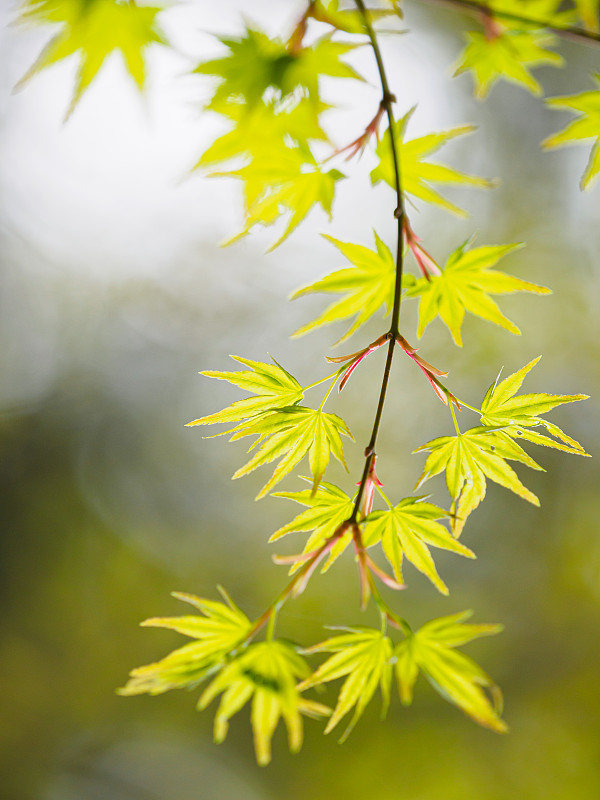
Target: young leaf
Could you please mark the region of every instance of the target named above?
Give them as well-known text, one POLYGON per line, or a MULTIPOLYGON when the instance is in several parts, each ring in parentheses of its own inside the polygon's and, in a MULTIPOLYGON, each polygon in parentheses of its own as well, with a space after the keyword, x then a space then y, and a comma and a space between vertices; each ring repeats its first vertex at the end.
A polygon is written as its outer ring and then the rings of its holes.
POLYGON ((599 20, 599 0, 573 0, 579 17, 587 30, 598 33, 600 29, 599 20))
POLYGON ((338 270, 313 283, 298 290, 292 295, 292 299, 316 292, 343 294, 344 296, 332 304, 316 319, 297 330, 293 335, 300 336, 320 326, 346 319, 350 317, 355 317, 351 326, 336 343, 340 343, 348 338, 384 305, 388 315, 393 305, 393 298, 396 270, 394 259, 389 249, 374 231, 376 250, 372 250, 362 245, 346 243, 329 236, 324 236, 342 253, 352 266, 338 270))
MULTIPOLYGON (((397 143, 401 165, 402 185, 403 192, 418 198, 426 202, 438 205, 460 216, 466 216, 465 212, 439 194, 430 184, 447 184, 468 185, 484 188, 491 188, 494 184, 489 180, 464 174, 452 168, 422 160, 434 153, 450 140, 473 131, 474 126, 462 126, 438 133, 434 133, 404 142, 404 133, 412 110, 395 123, 394 136, 397 143)), ((390 129, 388 128, 376 147, 376 153, 381 161, 371 173, 371 182, 375 184, 383 180, 396 190, 396 179, 390 143, 390 129)))
MULTIPOLYGON (((587 165, 581 180, 581 188, 585 189, 590 187, 600 171, 600 90, 583 92, 575 95, 551 98, 545 101, 551 108, 565 109, 578 113, 579 117, 557 133, 545 139, 542 143, 543 148, 549 149, 566 145, 577 144, 580 140, 595 139, 587 165)), ((591 77, 600 88, 600 74, 596 73, 591 77)))
POLYGON ((172 652, 161 661, 134 669, 126 686, 118 691, 123 695, 134 695, 144 693, 155 695, 163 693, 171 689, 194 686, 226 661, 226 657, 248 636, 252 623, 221 589, 227 604, 182 593, 173 593, 175 597, 198 608, 204 616, 190 616, 148 619, 141 625, 166 628, 176 631, 196 640, 172 652))
POLYGON ((566 434, 557 426, 540 417, 561 404, 587 399, 588 395, 554 395, 542 393, 516 395, 529 371, 537 364, 541 357, 538 357, 499 383, 494 382, 484 397, 481 410, 481 421, 484 426, 504 426, 501 434, 513 438, 517 437, 538 444, 580 455, 588 455, 580 444, 566 434), (538 432, 530 429, 540 426, 561 441, 556 441, 538 432))
POLYGON ((344 741, 350 733, 379 685, 383 702, 382 717, 386 713, 390 697, 392 642, 381 631, 368 628, 344 629, 348 632, 329 639, 308 649, 307 653, 325 652, 334 654, 317 669, 315 673, 300 684, 300 688, 304 689, 347 676, 341 689, 336 707, 324 732, 329 733, 350 710, 355 707, 353 716, 340 741, 344 741))
MULTIPOLYGON (((342 490, 330 483, 322 482, 315 492, 308 490, 297 492, 275 492, 272 496, 287 498, 307 507, 307 509, 294 518, 291 522, 282 527, 271 536, 269 541, 274 541, 292 532, 304 532, 313 531, 307 542, 303 552, 307 553, 321 546, 328 538, 332 536, 344 521, 350 518, 353 510, 353 500, 342 490)), ((321 572, 326 572, 352 540, 352 533, 350 529, 334 545, 321 572)), ((300 562, 291 567, 290 574, 300 567, 300 562)))
POLYGON ((507 732, 507 726, 500 717, 502 703, 501 692, 490 677, 473 661, 453 648, 477 638, 498 633, 502 630, 502 625, 467 625, 461 622, 473 613, 468 611, 463 613, 432 620, 395 647, 394 654, 396 658, 395 671, 401 699, 406 706, 412 703, 414 685, 420 669, 436 691, 447 700, 456 705, 477 723, 500 733, 507 732), (486 693, 486 689, 490 690, 494 703, 492 704, 486 693))
POLYGON ((269 493, 301 460, 308 452, 310 469, 313 476, 313 493, 317 489, 327 467, 331 453, 346 467, 340 433, 353 438, 344 421, 336 415, 300 406, 293 406, 268 413, 242 423, 233 430, 231 441, 250 435, 257 435, 258 439, 252 447, 260 445, 258 450, 245 466, 236 471, 232 478, 242 477, 262 465, 281 458, 271 478, 258 494, 256 499, 260 499, 269 493))
MULTIPOLYGON (((365 29, 361 12, 351 9, 339 9, 340 0, 316 0, 312 5, 311 17, 319 21, 329 24, 338 30, 354 34, 365 34, 365 29)), ((392 7, 380 9, 367 9, 366 12, 372 23, 389 16, 402 16, 398 0, 387 3, 392 7)))
POLYGON ((57 62, 76 53, 80 60, 75 89, 67 115, 71 114, 84 93, 96 76, 107 57, 116 51, 120 52, 125 62, 127 70, 141 90, 145 84, 145 48, 152 43, 167 45, 164 35, 157 24, 156 18, 163 8, 156 6, 139 6, 134 3, 124 3, 117 0, 26 0, 19 22, 56 23, 62 26, 18 84, 18 89, 39 72, 57 62))
POLYGON ((224 176, 237 177, 243 181, 246 205, 244 229, 227 243, 231 243, 248 234, 252 227, 257 224, 269 226, 276 222, 281 214, 290 213, 283 235, 269 248, 270 252, 284 241, 308 214, 315 205, 320 204, 330 219, 336 182, 345 177, 340 171, 335 169, 324 171, 317 163, 307 145, 291 147, 283 145, 270 152, 269 159, 256 158, 240 169, 227 172, 213 173, 214 176, 224 176))
POLYGON ((366 547, 381 541, 384 553, 391 566, 398 583, 403 584, 402 567, 403 558, 407 559, 432 582, 441 593, 448 595, 448 589, 438 574, 428 545, 451 551, 470 558, 475 558, 474 553, 460 543, 436 520, 448 516, 446 511, 417 497, 410 497, 403 500, 396 506, 384 511, 372 511, 365 521, 364 540, 366 547))
POLYGON ((430 322, 439 316, 449 329, 456 345, 462 346, 461 328, 466 310, 515 334, 520 334, 519 328, 502 313, 490 295, 512 293, 521 291, 542 294, 552 293, 550 289, 525 281, 492 268, 507 254, 519 248, 521 244, 494 246, 470 247, 471 242, 467 241, 457 248, 449 257, 441 274, 419 279, 407 291, 407 296, 420 296, 418 337, 420 337, 430 322))
POLYGON ((231 372, 211 371, 204 371, 199 374, 232 383, 245 391, 253 393, 257 396, 236 401, 221 411, 189 422, 187 426, 237 422, 247 420, 278 408, 293 406, 303 398, 303 391, 297 380, 275 361, 273 365, 253 361, 237 356, 230 356, 236 361, 250 368, 246 371, 231 372))
POLYGON ((461 59, 455 71, 455 76, 471 70, 475 88, 475 96, 480 99, 484 99, 494 85, 500 78, 521 85, 533 94, 538 96, 542 94, 542 87, 530 72, 530 68, 547 64, 559 67, 564 64, 564 59, 558 54, 546 48, 557 40, 553 35, 545 33, 520 31, 504 31, 490 38, 487 34, 479 32, 467 32, 468 44, 461 55, 461 59))
POLYGON ((216 742, 221 743, 227 735, 230 718, 252 698, 251 717, 257 761, 261 765, 267 765, 271 759, 271 740, 281 716, 287 726, 290 751, 296 752, 301 748, 303 736, 302 713, 312 716, 327 716, 331 710, 316 702, 304 699, 301 695, 297 680, 306 678, 311 672, 307 664, 288 641, 274 640, 251 645, 226 666, 205 690, 198 703, 199 710, 204 710, 217 695, 222 694, 215 718, 214 737, 216 742))
POLYGON ((476 509, 486 495, 486 477, 512 491, 532 504, 539 506, 539 499, 521 483, 516 473, 507 463, 506 459, 518 461, 534 469, 542 469, 518 444, 508 437, 501 436, 503 432, 479 426, 456 436, 439 437, 418 448, 414 452, 430 451, 416 489, 430 478, 445 470, 447 487, 455 507, 455 516, 451 518, 451 526, 455 537, 459 537, 469 514, 476 509))

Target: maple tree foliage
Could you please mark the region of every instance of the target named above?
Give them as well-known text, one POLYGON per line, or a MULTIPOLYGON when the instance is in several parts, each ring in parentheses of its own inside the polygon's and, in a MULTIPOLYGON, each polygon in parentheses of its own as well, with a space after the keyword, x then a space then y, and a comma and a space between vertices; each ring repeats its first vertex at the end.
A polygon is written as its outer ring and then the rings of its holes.
MULTIPOLYGON (((218 697, 214 729, 215 741, 225 740, 230 719, 248 703, 258 763, 269 763, 273 733, 283 719, 292 752, 302 746, 303 716, 327 717, 326 734, 352 713, 345 739, 379 688, 384 715, 390 705, 394 681, 402 704, 410 705, 419 673, 445 698, 478 724, 505 733, 500 689, 481 667, 456 648, 502 630, 499 624, 468 624, 469 611, 434 619, 414 630, 381 594, 378 581, 394 591, 410 584, 416 569, 443 595, 451 592, 434 563, 440 549, 471 560, 476 554, 459 538, 470 516, 484 500, 490 480, 536 506, 540 501, 522 482, 514 466, 543 470, 523 446, 534 444, 586 457, 585 448, 544 415, 560 406, 585 399, 584 394, 517 393, 539 358, 491 385, 478 408, 457 397, 445 383, 447 373, 424 360, 399 329, 401 304, 418 300, 418 338, 439 316, 457 346, 463 346, 462 325, 466 312, 516 335, 521 333, 492 297, 517 292, 545 295, 551 290, 510 274, 496 265, 523 246, 517 243, 474 245, 473 238, 457 247, 440 266, 413 229, 409 215, 414 204, 466 216, 452 198, 453 186, 492 189, 496 182, 439 162, 437 152, 454 139, 476 132, 469 124, 409 139, 408 130, 416 109, 400 109, 389 85, 378 34, 405 28, 399 1, 309 0, 291 30, 274 37, 245 20, 238 34, 217 38, 221 54, 193 65, 193 74, 213 87, 205 112, 220 116, 226 128, 191 167, 213 177, 230 177, 241 184, 240 229, 230 244, 261 226, 278 230, 271 250, 279 246, 317 207, 331 219, 337 194, 343 189, 342 161, 370 149, 375 162, 369 179, 394 191, 389 210, 397 222, 398 241, 388 242, 374 230, 374 247, 324 234, 345 262, 294 293, 293 298, 319 293, 336 296, 324 310, 294 333, 296 337, 328 324, 349 325, 335 344, 361 332, 366 321, 390 319, 379 337, 349 355, 327 357, 336 367, 332 374, 305 387, 281 365, 232 356, 243 369, 203 371, 202 375, 234 385, 246 395, 187 424, 192 427, 224 425, 232 443, 251 437, 250 459, 233 474, 237 478, 277 461, 257 500, 270 494, 303 507, 269 539, 304 537, 300 553, 276 558, 290 569, 288 583, 263 614, 252 620, 221 590, 224 603, 177 592, 175 597, 194 606, 201 615, 149 619, 143 625, 171 629, 192 639, 157 662, 134 669, 121 694, 161 694, 171 689, 204 686, 198 702, 200 711, 218 697), (392 486, 397 501, 389 500, 375 471, 377 438, 394 355, 401 352, 417 365, 449 414, 455 433, 431 439, 414 452, 427 454, 416 488, 392 486), (356 560, 361 606, 373 602, 381 617, 381 628, 350 626, 320 643, 303 648, 275 635, 277 617, 283 606, 303 591, 319 565, 324 573, 348 551, 356 560), (343 440, 354 441, 347 423, 329 408, 365 359, 381 347, 388 353, 361 479, 341 488, 324 479, 332 457, 346 467, 343 440), (333 143, 325 122, 335 106, 324 100, 324 81, 363 82, 352 62, 355 49, 370 45, 381 81, 380 106, 351 143, 333 143), (450 497, 448 509, 412 492, 442 473, 450 497), (305 692, 341 679, 333 709, 306 696, 305 692), (299 489, 273 490, 308 458, 308 473, 299 489), (478 415, 473 427, 461 429, 456 409, 478 415), (309 405, 305 394, 325 385, 321 401, 309 405), (390 573, 378 566, 375 558, 386 559, 390 573), (310 660, 319 654, 326 656, 314 669, 310 660)), ((533 71, 541 65, 565 66, 557 50, 562 32, 596 40, 598 31, 598 0, 490 0, 464 0, 456 5, 471 13, 464 50, 456 56, 455 75, 470 74, 476 98, 484 99, 499 81, 507 81, 538 96, 543 90, 533 71)), ((19 85, 57 62, 72 57, 79 67, 68 114, 72 113, 108 58, 117 52, 140 90, 145 86, 147 49, 152 45, 170 46, 160 26, 167 7, 115 0, 27 0, 18 19, 24 24, 50 24, 54 35, 19 85)), ((551 108, 576 113, 576 119, 541 143, 547 149, 592 139, 592 153, 581 183, 586 189, 600 172, 600 90, 546 99, 551 108)))

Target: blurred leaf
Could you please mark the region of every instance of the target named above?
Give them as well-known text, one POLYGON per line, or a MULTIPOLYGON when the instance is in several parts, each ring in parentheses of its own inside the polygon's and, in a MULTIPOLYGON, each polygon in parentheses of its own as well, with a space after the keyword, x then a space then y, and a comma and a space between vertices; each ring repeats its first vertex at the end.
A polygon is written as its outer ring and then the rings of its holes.
POLYGON ((221 589, 228 605, 183 593, 172 593, 175 597, 196 607, 205 615, 147 619, 142 625, 171 629, 197 640, 174 651, 158 662, 134 669, 126 686, 117 691, 123 695, 134 695, 144 693, 155 695, 163 693, 171 689, 194 686, 226 661, 226 657, 248 636, 252 623, 221 589))
POLYGON ((329 733, 350 710, 355 707, 353 716, 340 741, 344 741, 350 733, 379 685, 383 702, 382 717, 386 713, 389 703, 392 672, 392 641, 380 631, 368 628, 346 629, 347 633, 334 637, 307 649, 308 653, 326 652, 334 654, 318 668, 311 677, 303 681, 301 688, 307 688, 347 676, 340 691, 336 707, 324 732, 329 733))
POLYGON ((419 279, 407 290, 407 296, 420 296, 418 336, 421 337, 428 324, 439 316, 451 332, 455 344, 462 346, 461 328, 466 310, 515 334, 520 334, 519 328, 504 315, 489 294, 506 294, 520 291, 549 294, 551 290, 492 269, 497 262, 507 254, 521 247, 521 244, 514 244, 471 248, 469 240, 456 249, 449 257, 441 274, 419 279))
POLYGON ((599 20, 599 0, 573 0, 577 12, 586 29, 596 33, 600 31, 599 20))
POLYGON ((446 511, 420 498, 411 497, 403 499, 399 504, 384 511, 372 511, 365 520, 364 542, 367 547, 380 541, 386 557, 392 567, 397 581, 403 584, 402 565, 404 557, 409 561, 431 581, 441 593, 448 595, 448 589, 437 573, 428 545, 451 551, 470 558, 476 558, 473 552, 455 540, 445 527, 435 520, 449 516, 446 511))
MULTIPOLYGON (((356 34, 365 34, 365 28, 361 12, 353 9, 340 9, 340 0, 317 0, 313 4, 311 15, 317 20, 331 25, 337 29, 346 32, 356 34)), ((379 9, 371 8, 366 11, 372 23, 390 16, 402 16, 399 0, 388 0, 387 5, 392 7, 379 9)))
MULTIPOLYGON (((468 185, 484 188, 490 188, 494 185, 492 181, 462 173, 452 168, 423 160, 454 138, 472 132, 475 128, 469 125, 423 136, 413 140, 404 141, 404 132, 414 108, 395 123, 394 136, 398 148, 403 192, 416 197, 428 203, 435 204, 461 216, 466 216, 465 212, 439 194, 430 184, 445 184, 468 185)), ((375 149, 381 163, 371 172, 371 180, 374 185, 383 180, 395 190, 396 180, 390 140, 390 129, 388 128, 375 149)))
POLYGON ((501 625, 466 625, 462 622, 473 613, 469 611, 432 620, 395 647, 394 653, 396 660, 395 669, 401 700, 406 706, 412 702, 414 684, 421 669, 435 690, 443 697, 457 706, 477 723, 500 733, 507 732, 507 726, 500 717, 502 700, 500 691, 490 677, 473 661, 462 653, 456 652, 453 648, 477 638, 498 633, 503 629, 501 625), (492 692, 494 704, 486 697, 485 688, 492 692))
POLYGON ((461 59, 454 74, 458 75, 471 70, 475 86, 475 96, 481 99, 485 98, 495 83, 501 79, 521 85, 535 95, 542 95, 542 87, 530 72, 530 68, 548 64, 558 66, 564 65, 564 60, 559 54, 545 48, 556 41, 556 37, 550 34, 519 31, 506 31, 490 38, 486 33, 474 32, 466 32, 468 43, 461 55, 461 59))
POLYGON ((533 394, 515 395, 529 372, 542 357, 538 357, 498 384, 498 378, 490 387, 483 400, 481 422, 487 426, 505 426, 501 433, 512 438, 518 437, 532 442, 579 455, 588 455, 580 444, 568 436, 557 426, 540 417, 561 404, 587 399, 588 395, 567 395, 533 394), (530 429, 537 426, 545 427, 548 432, 560 440, 559 442, 530 429))
POLYGON ((24 22, 61 24, 62 28, 51 40, 19 83, 19 88, 40 71, 61 60, 77 53, 80 61, 74 93, 67 115, 71 114, 84 93, 96 76, 108 56, 115 51, 119 51, 124 59, 127 70, 140 89, 144 87, 145 73, 144 49, 152 43, 167 45, 164 35, 157 25, 156 18, 163 8, 156 6, 139 6, 134 3, 111 0, 27 0, 19 21, 24 22))
POLYGON ((284 719, 288 732, 289 745, 291 752, 296 752, 301 748, 303 738, 302 713, 312 716, 327 716, 331 710, 316 702, 304 699, 300 694, 297 679, 304 679, 311 673, 307 663, 295 650, 291 644, 282 640, 274 640, 251 645, 222 670, 205 690, 198 703, 198 708, 203 711, 217 695, 222 694, 215 718, 214 737, 216 742, 221 743, 227 735, 230 719, 252 698, 251 717, 257 761, 261 765, 267 765, 271 759, 271 740, 280 718, 284 719))
MULTIPOLYGON (((581 180, 581 189, 589 188, 600 171, 600 90, 595 90, 567 96, 551 98, 546 101, 548 105, 554 108, 571 110, 581 115, 561 131, 545 139, 542 143, 543 148, 549 149, 566 145, 576 144, 580 140, 594 138, 595 140, 587 165, 581 180)), ((600 74, 596 73, 592 77, 596 84, 600 87, 600 74)))

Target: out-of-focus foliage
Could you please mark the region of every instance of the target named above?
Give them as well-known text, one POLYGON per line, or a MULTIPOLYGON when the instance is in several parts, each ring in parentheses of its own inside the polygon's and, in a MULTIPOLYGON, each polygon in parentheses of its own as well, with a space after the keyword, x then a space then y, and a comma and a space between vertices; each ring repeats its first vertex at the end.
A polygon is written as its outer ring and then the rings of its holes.
POLYGON ((162 6, 147 6, 116 0, 26 0, 19 22, 34 24, 58 24, 62 27, 46 46, 36 61, 21 80, 19 86, 23 85, 37 73, 63 59, 77 54, 80 59, 75 88, 67 115, 71 114, 84 93, 89 87, 108 56, 117 50, 121 54, 128 72, 141 90, 144 86, 146 73, 145 52, 148 45, 156 43, 166 45, 166 40, 157 22, 157 16, 162 10, 162 6))

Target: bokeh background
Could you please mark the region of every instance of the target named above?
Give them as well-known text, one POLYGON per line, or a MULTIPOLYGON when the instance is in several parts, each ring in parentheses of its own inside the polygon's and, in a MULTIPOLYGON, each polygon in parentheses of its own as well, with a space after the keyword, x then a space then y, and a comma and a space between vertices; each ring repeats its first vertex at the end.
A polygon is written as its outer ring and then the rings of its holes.
MULTIPOLYGON (((196 375, 200 369, 229 369, 229 352, 264 361, 270 353, 307 384, 328 373, 323 357, 342 329, 290 341, 289 334, 324 305, 320 296, 288 303, 289 292, 342 264, 319 232, 369 245, 373 226, 392 244, 391 192, 368 187, 372 155, 349 167, 350 179, 340 184, 332 224, 317 211, 283 247, 265 256, 274 232, 260 232, 225 250, 218 245, 241 224, 239 186, 188 172, 220 128, 218 120, 202 112, 211 81, 188 73, 197 62, 219 52, 211 33, 239 32, 242 13, 275 34, 293 23, 303 3, 277 0, 195 2, 175 4, 162 18, 176 48, 151 51, 148 92, 140 99, 116 56, 109 61, 67 125, 62 124, 77 67, 68 61, 43 73, 18 95, 10 92, 52 32, 13 27, 14 4, 2 3, 0 393, 1 590, 0 641, 0 794, 7 800, 330 800, 413 800, 596 799, 600 793, 600 602, 599 473, 596 461, 545 450, 533 453, 548 472, 518 471, 543 502, 538 510, 494 484, 467 528, 464 541, 479 554, 476 563, 441 553, 437 561, 452 593, 444 599, 414 570, 407 568, 410 589, 395 601, 414 624, 472 606, 478 621, 503 621, 506 632, 468 648, 504 688, 510 734, 502 738, 474 725, 420 680, 412 709, 393 703, 386 723, 379 723, 376 701, 343 747, 308 720, 303 752, 290 757, 282 730, 276 734, 272 766, 255 767, 247 712, 235 719, 226 744, 211 743, 212 712, 196 713, 194 696, 180 691, 156 698, 115 696, 131 667, 157 659, 182 641, 175 633, 136 627, 147 616, 182 612, 171 589, 212 596, 221 582, 250 615, 258 615, 285 582, 284 568, 272 565, 268 536, 295 513, 288 501, 272 498, 253 504, 262 472, 231 484, 229 477, 243 459, 244 445, 212 439, 182 425, 235 399, 235 389, 196 375)), ((520 338, 471 317, 465 321, 464 349, 455 348, 440 322, 431 325, 422 348, 426 358, 451 370, 450 385, 459 395, 476 404, 501 367, 511 372, 543 352, 527 390, 591 394, 592 400, 554 411, 552 419, 598 454, 600 189, 581 194, 577 188, 589 147, 541 153, 538 142, 569 119, 518 89, 499 84, 485 104, 472 99, 470 77, 450 78, 468 18, 414 1, 405 8, 411 34, 384 40, 384 53, 401 113, 418 103, 411 126, 413 136, 469 121, 479 132, 445 148, 445 160, 466 171, 502 179, 497 190, 451 194, 473 212, 468 222, 425 208, 411 217, 416 231, 439 259, 477 230, 480 243, 529 242, 504 265, 512 274, 553 287, 552 297, 508 296, 502 306, 524 331, 520 338)), ((379 474, 394 498, 409 494, 423 464, 413 448, 451 430, 449 416, 416 371, 399 359, 383 421, 379 474)), ((280 633, 308 644, 323 636, 322 625, 375 621, 359 612, 354 563, 349 555, 284 611, 280 633)), ((329 117, 330 130, 338 144, 352 140, 379 102, 371 53, 363 47, 352 60, 368 81, 357 89, 332 80, 325 93, 343 107, 329 117)), ((331 406, 349 422, 359 444, 347 448, 352 475, 359 476, 383 362, 375 355, 331 406)), ((547 95, 591 89, 589 74, 598 66, 599 49, 564 42, 568 68, 537 71, 547 95)), ((414 340, 415 307, 405 304, 402 330, 414 340)), ((377 321, 354 340, 357 348, 381 331, 377 321)), ((334 468, 330 478, 349 489, 353 480, 334 468)), ((445 503, 442 480, 435 480, 434 499, 445 503)), ((297 552, 302 538, 279 546, 297 552)))

